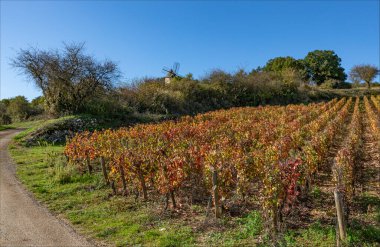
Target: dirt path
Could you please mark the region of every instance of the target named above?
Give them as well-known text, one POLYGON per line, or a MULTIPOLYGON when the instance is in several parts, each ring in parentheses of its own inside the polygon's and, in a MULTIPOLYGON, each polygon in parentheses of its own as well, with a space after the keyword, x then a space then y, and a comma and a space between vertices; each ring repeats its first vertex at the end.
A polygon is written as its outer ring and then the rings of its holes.
POLYGON ((15 167, 11 160, 7 150, 7 146, 13 136, 19 132, 19 130, 8 130, 0 132, 0 222, 0 246, 95 246, 76 234, 73 229, 49 213, 47 209, 41 206, 35 201, 32 198, 15 177, 15 167))

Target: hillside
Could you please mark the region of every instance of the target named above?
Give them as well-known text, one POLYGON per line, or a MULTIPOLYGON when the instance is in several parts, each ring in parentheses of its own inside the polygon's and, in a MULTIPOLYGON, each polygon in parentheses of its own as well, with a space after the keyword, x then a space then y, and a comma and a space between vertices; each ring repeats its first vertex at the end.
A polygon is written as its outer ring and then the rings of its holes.
POLYGON ((348 244, 355 245, 359 243, 374 247, 379 241, 379 220, 380 209, 377 178, 380 152, 379 147, 379 97, 334 99, 330 102, 306 105, 272 106, 223 110, 161 123, 140 125, 130 128, 111 131, 83 132, 70 141, 65 148, 61 146, 40 146, 29 148, 14 146, 11 150, 14 158, 19 163, 18 174, 31 191, 52 210, 67 218, 83 233, 99 240, 118 245, 135 244, 167 246, 200 245, 267 245, 273 241, 286 246, 298 246, 302 243, 307 243, 311 246, 333 246, 335 242, 335 219, 336 211, 333 191, 338 187, 345 198, 347 224, 348 244), (212 196, 212 170, 217 171, 218 181, 217 194, 218 202, 212 196), (336 180, 336 171, 341 171, 342 180, 336 180), (64 150, 69 164, 62 154, 64 150))

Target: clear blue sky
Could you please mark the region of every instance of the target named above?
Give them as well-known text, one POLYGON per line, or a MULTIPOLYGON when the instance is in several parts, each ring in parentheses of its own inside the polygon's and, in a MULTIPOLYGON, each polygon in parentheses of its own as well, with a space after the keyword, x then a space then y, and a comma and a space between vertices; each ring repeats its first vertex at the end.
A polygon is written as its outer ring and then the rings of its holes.
POLYGON ((123 74, 123 81, 146 76, 162 76, 161 68, 177 61, 181 63, 180 74, 193 73, 195 77, 200 77, 213 68, 220 68, 232 72, 242 68, 248 71, 255 67, 264 65, 268 59, 278 56, 292 56, 296 58, 302 58, 310 51, 317 49, 333 49, 342 59, 342 63, 347 72, 354 64, 369 63, 379 66, 379 1, 243 1, 239 2, 195 1, 181 2, 169 1, 165 2, 105 1, 1 1, 1 87, 0 98, 6 98, 18 95, 24 95, 31 99, 41 94, 27 79, 9 66, 10 58, 14 57, 19 49, 37 46, 42 49, 62 48, 62 42, 86 42, 87 52, 101 60, 107 58, 117 62, 123 74))

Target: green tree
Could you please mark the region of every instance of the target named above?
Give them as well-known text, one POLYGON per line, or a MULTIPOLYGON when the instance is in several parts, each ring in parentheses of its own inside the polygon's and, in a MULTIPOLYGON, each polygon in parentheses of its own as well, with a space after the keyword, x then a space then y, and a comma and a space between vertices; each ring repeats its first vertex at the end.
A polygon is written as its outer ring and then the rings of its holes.
POLYGON ((210 83, 225 84, 232 83, 233 78, 232 75, 220 69, 214 69, 205 76, 202 81, 205 83, 210 83))
POLYGON ((0 102, 0 103, 4 105, 5 109, 6 108, 8 107, 10 103, 10 99, 2 99, 0 102))
POLYGON ((0 103, 0 125, 9 124, 11 123, 11 119, 9 115, 7 113, 7 107, 3 101, 5 100, 1 100, 0 103))
POLYGON ((320 85, 320 88, 328 89, 332 89, 339 88, 339 87, 342 83, 339 81, 335 79, 329 79, 325 81, 320 85))
POLYGON ((29 117, 31 109, 28 100, 23 96, 16 96, 16 97, 9 99, 9 104, 7 107, 7 114, 11 117, 13 122, 16 121, 23 121, 27 119, 29 117))
POLYGON ((239 70, 235 72, 232 76, 232 81, 236 86, 236 84, 245 82, 248 78, 248 74, 242 69, 239 69, 239 70))
POLYGON ((316 51, 309 52, 305 58, 304 61, 307 71, 309 78, 318 85, 320 85, 324 82, 329 79, 334 79, 343 82, 346 80, 347 76, 344 72, 344 68, 341 67, 341 60, 335 52, 331 50, 314 50, 316 51))
POLYGON ((374 78, 378 75, 380 71, 376 66, 370 65, 356 65, 351 69, 350 74, 350 76, 351 80, 355 83, 359 83, 360 81, 364 81, 367 85, 368 88, 371 88, 371 84, 374 78))
POLYGON ((292 57, 288 56, 286 57, 277 57, 269 60, 266 64, 263 70, 269 72, 274 72, 280 74, 281 74, 286 70, 291 70, 295 71, 300 75, 301 75, 303 79, 307 80, 307 72, 303 60, 298 60, 292 57))
POLYGON ((45 106, 45 98, 42 96, 38 96, 31 101, 30 105, 32 110, 32 114, 35 115, 42 114, 44 112, 45 106))
POLYGON ((191 73, 189 73, 185 75, 185 78, 189 80, 194 80, 193 74, 191 73))

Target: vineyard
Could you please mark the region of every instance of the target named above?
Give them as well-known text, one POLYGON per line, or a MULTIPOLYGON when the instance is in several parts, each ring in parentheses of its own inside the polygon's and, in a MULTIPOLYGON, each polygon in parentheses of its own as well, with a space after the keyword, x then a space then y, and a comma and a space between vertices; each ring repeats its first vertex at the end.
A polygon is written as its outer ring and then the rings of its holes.
MULTIPOLYGON (((195 204, 203 205, 212 210, 217 218, 236 213, 236 208, 249 208, 250 204, 260 205, 260 209, 266 220, 266 228, 275 235, 286 227, 287 218, 292 217, 295 208, 310 196, 313 185, 327 172, 335 192, 340 195, 339 203, 342 207, 345 221, 348 221, 355 196, 363 181, 362 149, 365 134, 373 141, 371 160, 375 163, 380 164, 380 96, 335 99, 329 102, 301 105, 250 107, 216 111, 191 117, 184 117, 175 121, 168 121, 157 124, 143 124, 121 129, 77 133, 67 144, 64 152, 70 164, 85 173, 101 172, 105 181, 110 187, 115 195, 133 196, 145 201, 163 199, 163 209, 186 210, 186 205, 195 204)), ((335 194, 331 193, 332 201, 335 194)))

